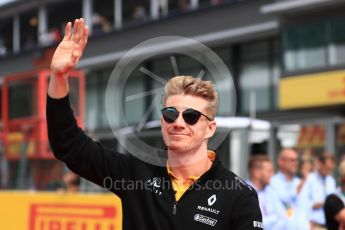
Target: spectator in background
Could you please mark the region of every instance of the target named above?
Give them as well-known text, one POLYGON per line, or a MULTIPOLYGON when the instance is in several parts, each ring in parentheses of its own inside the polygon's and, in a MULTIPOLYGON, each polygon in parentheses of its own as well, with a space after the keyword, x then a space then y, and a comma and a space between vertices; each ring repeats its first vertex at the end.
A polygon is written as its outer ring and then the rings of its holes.
POLYGON ((55 44, 61 40, 61 34, 58 28, 54 27, 53 28, 48 31, 49 32, 45 32, 41 34, 40 34, 39 38, 39 42, 41 46, 47 46, 55 44))
POLYGON ((67 172, 63 177, 63 181, 66 186, 66 192, 70 192, 72 193, 79 192, 80 181, 80 177, 76 174, 72 172, 67 172))
POLYGON ((298 155, 296 151, 292 149, 286 148, 281 151, 278 158, 278 166, 279 170, 277 174, 272 177, 270 185, 277 194, 278 197, 284 208, 286 221, 286 229, 296 230, 303 229, 303 230, 308 229, 309 224, 308 217, 308 207, 305 201, 305 196, 301 192, 305 181, 300 179, 296 176, 298 167, 298 155))
MULTIPOLYGON (((301 179, 301 182, 297 188, 298 193, 301 192, 302 189, 308 177, 314 170, 315 169, 314 162, 315 161, 313 155, 312 151, 309 148, 302 153, 302 159, 300 162, 299 168, 297 176, 301 179)), ((308 203, 306 195, 303 198, 303 200, 306 212, 308 212, 308 216, 309 215, 308 208, 309 203, 308 203)), ((306 192, 303 193, 306 194, 306 192)))
POLYGON ((104 33, 108 33, 112 31, 112 25, 108 19, 108 18, 102 15, 100 17, 100 21, 103 34, 104 33))
POLYGON ((79 192, 80 182, 80 177, 76 174, 70 171, 63 175, 63 177, 61 181, 54 181, 47 185, 46 190, 49 191, 66 192, 70 193, 74 193, 79 192))
POLYGON ((309 174, 313 172, 314 168, 313 160, 311 159, 305 159, 303 160, 302 160, 300 168, 300 176, 301 178, 305 178, 305 179, 307 178, 309 174))
POLYGON ((212 0, 210 1, 211 5, 216 6, 217 5, 221 5, 223 2, 223 0, 212 0))
POLYGON ((93 32, 94 35, 98 35, 110 32, 112 30, 112 26, 108 19, 104 16, 98 13, 94 13, 92 16, 92 20, 93 32))
POLYGON ((51 40, 49 32, 42 32, 44 33, 40 33, 39 38, 39 45, 42 46, 47 46, 51 44, 51 40))
POLYGON ((317 169, 309 175, 305 185, 306 195, 311 208, 310 213, 310 221, 312 225, 312 229, 326 229, 326 222, 324 213, 323 208, 326 197, 336 191, 336 184, 335 180, 331 175, 334 169, 335 165, 334 155, 329 153, 324 153, 319 155, 317 161, 317 169))
POLYGON ((53 27, 50 31, 52 42, 54 44, 55 44, 61 41, 61 39, 62 39, 60 30, 56 27, 53 27))
POLYGON ((158 6, 160 13, 160 15, 164 17, 168 16, 169 11, 168 13, 169 7, 168 0, 158 0, 158 6))
MULTIPOLYGON (((3 144, 0 144, 0 188, 3 189, 8 187, 9 181, 9 170, 8 161, 5 156, 5 153, 3 144)), ((0 140, 3 140, 4 136, 3 137, 3 133, 0 133, 0 140)), ((0 129, 3 129, 3 122, 0 122, 0 129)))
POLYGON ((302 180, 306 180, 309 174, 314 171, 314 159, 313 154, 311 149, 307 149, 303 151, 303 154, 301 158, 302 158, 300 162, 298 173, 298 175, 302 180))
POLYGON ((141 22, 145 22, 147 19, 147 15, 146 11, 144 7, 140 5, 139 5, 135 7, 133 11, 133 15, 132 16, 135 21, 141 22))
POLYGON ((336 193, 343 201, 345 204, 345 161, 342 161, 339 166, 339 182, 340 186, 337 189, 336 193))
POLYGON ((189 2, 191 1, 185 0, 179 0, 178 4, 179 8, 179 11, 183 13, 186 12, 190 11, 190 4, 189 2))
POLYGON ((35 40, 34 35, 29 33, 30 34, 26 35, 26 39, 24 43, 23 48, 25 50, 29 50, 35 48, 36 44, 35 40))
POLYGON ((249 180, 246 182, 250 185, 257 191, 258 195, 259 203, 263 219, 264 230, 277 230, 275 229, 284 230, 285 228, 285 217, 284 208, 279 199, 275 193, 269 185, 271 177, 274 175, 274 170, 273 165, 269 158, 265 155, 253 155, 248 162, 249 180))
MULTIPOLYGON (((309 158, 303 158, 301 162, 299 168, 298 176, 302 179, 300 180, 306 181, 306 180, 310 174, 314 171, 314 166, 313 159, 309 158)), ((300 189, 302 189, 301 187, 300 189)))
POLYGON ((6 48, 4 39, 0 38, 0 56, 5 56, 7 53, 7 48, 6 48))

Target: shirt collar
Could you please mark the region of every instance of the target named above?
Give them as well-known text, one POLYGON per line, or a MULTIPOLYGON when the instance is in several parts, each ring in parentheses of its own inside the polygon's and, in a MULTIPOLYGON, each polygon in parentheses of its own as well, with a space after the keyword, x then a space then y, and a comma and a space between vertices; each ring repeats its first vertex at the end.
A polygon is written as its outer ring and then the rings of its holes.
MULTIPOLYGON (((207 155, 208 153, 208 158, 213 162, 216 158, 216 153, 214 151, 210 150, 208 150, 207 155)), ((177 178, 176 176, 171 169, 168 163, 168 160, 167 162, 167 171, 169 175, 170 177, 171 175, 171 177, 176 179, 177 178)), ((187 178, 194 181, 195 181, 200 178, 198 177, 200 176, 194 176, 192 175, 187 178)))

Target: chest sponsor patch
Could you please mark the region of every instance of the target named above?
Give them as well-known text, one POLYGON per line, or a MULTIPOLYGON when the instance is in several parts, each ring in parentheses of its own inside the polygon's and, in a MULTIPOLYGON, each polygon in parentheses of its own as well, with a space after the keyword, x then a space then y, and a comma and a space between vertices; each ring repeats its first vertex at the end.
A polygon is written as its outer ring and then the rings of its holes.
POLYGON ((253 221, 253 227, 259 228, 263 229, 263 223, 258 221, 253 221))
POLYGON ((220 211, 212 208, 206 207, 204 207, 199 205, 198 204, 197 209, 204 211, 213 213, 217 215, 218 215, 220 211))
POLYGON ((217 222, 217 220, 200 214, 195 214, 194 216, 194 220, 198 222, 200 222, 204 224, 210 225, 211 226, 215 226, 217 222))

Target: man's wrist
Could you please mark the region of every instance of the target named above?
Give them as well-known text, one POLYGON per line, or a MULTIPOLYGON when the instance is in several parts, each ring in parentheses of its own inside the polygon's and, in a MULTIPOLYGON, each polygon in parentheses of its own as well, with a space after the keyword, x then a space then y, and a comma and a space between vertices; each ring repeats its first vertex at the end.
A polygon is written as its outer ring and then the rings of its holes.
POLYGON ((68 78, 67 74, 57 74, 52 71, 51 74, 51 76, 48 88, 48 95, 53 98, 60 98, 64 97, 68 94, 69 90, 68 82, 68 78))
POLYGON ((67 73, 63 73, 53 70, 51 70, 51 77, 56 78, 54 79, 58 79, 66 77, 68 74, 67 73))

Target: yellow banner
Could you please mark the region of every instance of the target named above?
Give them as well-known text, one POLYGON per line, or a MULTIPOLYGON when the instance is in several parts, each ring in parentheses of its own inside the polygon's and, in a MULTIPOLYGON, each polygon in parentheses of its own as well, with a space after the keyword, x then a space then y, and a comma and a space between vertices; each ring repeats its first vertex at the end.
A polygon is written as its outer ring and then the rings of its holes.
POLYGON ((83 194, 51 193, 23 192, 0 192, 0 229, 13 230, 122 230, 122 221, 121 202, 119 198, 112 194, 83 194))
POLYGON ((283 78, 280 81, 280 100, 279 104, 281 109, 305 108, 312 107, 332 105, 341 104, 345 103, 345 70, 339 71, 333 71, 314 74, 310 74, 306 75, 283 78))

